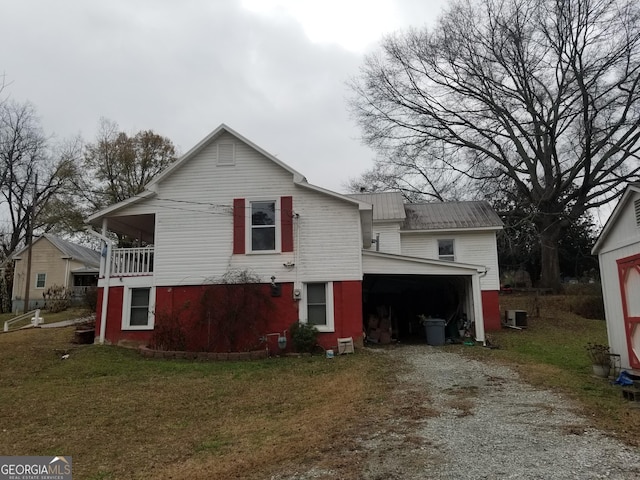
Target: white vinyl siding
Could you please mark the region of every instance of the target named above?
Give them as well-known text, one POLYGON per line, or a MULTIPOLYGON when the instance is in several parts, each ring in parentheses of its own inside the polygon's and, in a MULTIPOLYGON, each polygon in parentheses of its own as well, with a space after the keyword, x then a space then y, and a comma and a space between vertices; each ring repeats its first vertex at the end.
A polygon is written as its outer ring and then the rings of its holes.
MULTIPOLYGON (((336 280, 361 280, 361 253, 362 243, 359 214, 357 205, 293 184, 293 175, 244 143, 237 143, 235 149, 235 168, 221 169, 216 166, 217 142, 214 142, 156 186, 157 196, 141 203, 135 210, 141 213, 156 212, 154 271, 154 285, 193 285, 222 276, 229 268, 250 269, 267 283, 273 274, 279 282, 336 280), (265 255, 233 255, 233 198, 244 198, 247 210, 253 200, 279 200, 284 196, 293 196, 294 211, 299 216, 294 219, 294 252, 280 252, 280 234, 276 232, 277 254, 265 255), (289 262, 296 265, 294 269, 283 266, 289 262), (175 200, 170 203, 161 199, 175 200)), ((227 143, 233 138, 225 134, 218 141, 227 143)), ((276 229, 280 230, 279 207, 277 207, 276 229)))
POLYGON ((372 230, 373 234, 371 239, 379 239, 379 245, 374 244, 373 242, 369 250, 373 251, 378 251, 386 253, 399 254, 401 253, 400 231, 400 223, 374 223, 372 230))
POLYGON ((495 232, 472 232, 425 233, 401 232, 402 255, 431 259, 439 259, 438 240, 447 238, 454 240, 455 262, 467 264, 483 266, 487 267, 487 273, 479 279, 482 290, 499 290, 499 272, 495 232))
POLYGON ((625 207, 616 218, 614 223, 610 228, 604 241, 600 246, 599 251, 601 253, 607 252, 626 247, 635 243, 640 242, 640 229, 637 222, 636 202, 640 202, 640 194, 634 193, 633 197, 626 203, 625 207))

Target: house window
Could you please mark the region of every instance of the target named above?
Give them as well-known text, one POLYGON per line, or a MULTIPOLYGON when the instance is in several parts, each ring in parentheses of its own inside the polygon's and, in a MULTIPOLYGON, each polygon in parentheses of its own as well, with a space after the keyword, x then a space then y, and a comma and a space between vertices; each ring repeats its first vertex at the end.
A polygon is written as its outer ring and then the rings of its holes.
POLYGON ((308 283, 304 285, 304 292, 303 301, 301 305, 301 317, 302 321, 315 326, 321 332, 332 332, 334 329, 333 306, 333 284, 330 282, 326 283, 308 283))
POLYGON ((154 295, 153 288, 149 287, 144 288, 130 288, 126 290, 126 298, 123 304, 124 309, 122 318, 123 322, 122 329, 140 330, 153 329, 153 305, 154 295))
POLYGON ((250 210, 251 214, 250 221, 250 236, 251 251, 276 251, 276 231, 277 227, 276 216, 276 201, 257 201, 250 203, 250 210))
POLYGON ((454 239, 438 239, 438 258, 441 260, 451 261, 455 261, 454 239))
POLYGON ((35 288, 36 288, 40 289, 45 288, 46 278, 46 273, 37 273, 36 278, 36 283, 35 288))

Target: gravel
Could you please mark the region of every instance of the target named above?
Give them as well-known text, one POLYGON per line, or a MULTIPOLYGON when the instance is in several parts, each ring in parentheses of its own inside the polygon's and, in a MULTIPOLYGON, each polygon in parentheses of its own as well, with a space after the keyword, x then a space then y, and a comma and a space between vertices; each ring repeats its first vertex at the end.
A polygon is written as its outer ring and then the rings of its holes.
POLYGON ((416 433, 427 441, 432 457, 422 472, 408 472, 399 478, 478 479, 640 479, 640 450, 628 447, 597 430, 588 426, 587 420, 576 412, 573 404, 556 393, 535 388, 521 381, 516 372, 507 367, 479 362, 429 346, 413 346, 390 350, 389 354, 407 362, 412 367, 400 375, 401 384, 423 387, 428 390, 429 404, 440 412, 416 427, 416 433))
POLYGON ((271 476, 271 480, 353 479, 372 480, 477 479, 640 479, 640 449, 632 448, 589 426, 587 419, 576 411, 576 406, 558 394, 531 386, 521 381, 517 373, 508 367, 480 362, 431 346, 417 345, 378 350, 398 366, 399 385, 394 394, 391 415, 372 420, 369 428, 359 431, 355 437, 347 438, 319 456, 313 465, 299 465, 295 470, 271 476))

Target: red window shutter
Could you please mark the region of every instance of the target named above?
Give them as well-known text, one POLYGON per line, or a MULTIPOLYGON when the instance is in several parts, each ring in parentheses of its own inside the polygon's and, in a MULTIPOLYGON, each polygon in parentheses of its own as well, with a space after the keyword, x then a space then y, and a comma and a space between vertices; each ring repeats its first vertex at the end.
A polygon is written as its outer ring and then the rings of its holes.
POLYGON ((292 196, 281 197, 280 205, 281 207, 281 232, 282 236, 281 247, 282 252, 292 252, 294 248, 293 235, 293 213, 292 196))
POLYGON ((245 254, 245 223, 246 219, 245 210, 245 199, 233 199, 233 254, 245 254))

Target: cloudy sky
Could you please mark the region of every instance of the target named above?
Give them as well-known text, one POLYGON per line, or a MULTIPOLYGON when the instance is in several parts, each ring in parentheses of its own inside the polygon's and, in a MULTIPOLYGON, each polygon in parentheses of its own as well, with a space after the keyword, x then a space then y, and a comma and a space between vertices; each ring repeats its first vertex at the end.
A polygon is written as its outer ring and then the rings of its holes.
POLYGON ((412 26, 433 25, 446 0, 37 0, 0 0, 0 72, 9 84, 2 94, 18 101, 31 101, 37 109, 46 132, 62 139, 79 135, 91 142, 101 116, 117 122, 122 130, 132 133, 148 128, 171 139, 183 154, 223 122, 307 176, 311 183, 342 192, 345 181, 370 167, 374 154, 359 142, 360 132, 346 110, 346 98, 351 94, 344 83, 356 75, 366 53, 374 50, 384 34, 412 26))

